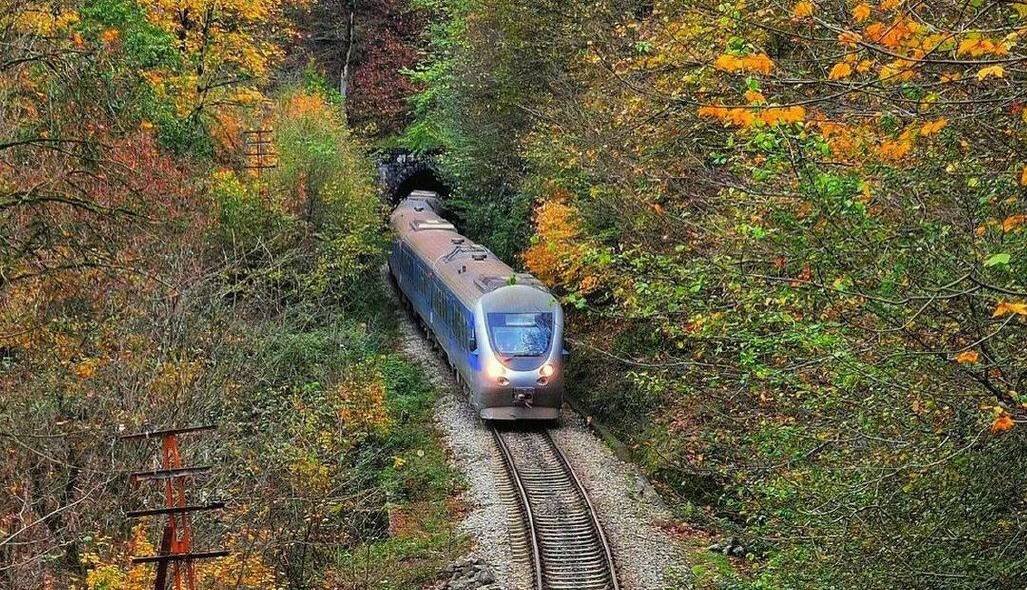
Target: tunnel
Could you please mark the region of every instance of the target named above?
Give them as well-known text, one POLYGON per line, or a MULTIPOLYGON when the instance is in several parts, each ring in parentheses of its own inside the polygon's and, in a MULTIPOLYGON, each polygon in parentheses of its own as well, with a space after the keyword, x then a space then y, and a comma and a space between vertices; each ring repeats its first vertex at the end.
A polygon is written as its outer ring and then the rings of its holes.
POLYGON ((412 191, 417 190, 424 190, 436 192, 441 196, 445 197, 448 192, 448 187, 441 181, 433 170, 426 168, 412 174, 401 181, 396 188, 391 203, 397 203, 412 191))
POLYGON ((443 197, 449 194, 449 190, 438 168, 434 157, 430 154, 414 153, 408 150, 396 149, 381 154, 378 160, 379 183, 382 199, 393 206, 413 190, 425 190, 437 192, 443 197))

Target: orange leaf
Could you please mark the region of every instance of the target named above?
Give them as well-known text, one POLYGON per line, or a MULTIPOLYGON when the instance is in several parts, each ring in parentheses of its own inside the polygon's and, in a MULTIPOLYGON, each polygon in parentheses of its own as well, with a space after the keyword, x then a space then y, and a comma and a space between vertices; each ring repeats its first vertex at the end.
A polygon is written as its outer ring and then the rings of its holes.
POLYGON ((115 43, 120 37, 120 32, 116 29, 111 28, 103 31, 101 35, 101 38, 104 43, 108 45, 115 43))
POLYGON ((900 138, 899 140, 883 142, 878 149, 879 154, 883 159, 891 161, 897 161, 903 159, 912 149, 912 143, 907 139, 900 138))
POLYGON ((813 4, 806 0, 802 0, 794 5, 792 12, 794 17, 798 19, 805 18, 812 16, 814 9, 813 4))
POLYGON ((866 27, 865 31, 867 38, 874 42, 880 42, 882 39, 886 31, 884 23, 878 22, 874 22, 866 27))
POLYGON ((934 135, 940 132, 947 124, 947 119, 943 117, 931 122, 925 123, 920 130, 920 135, 927 136, 934 135))
POLYGON ((1003 317, 1011 314, 1027 316, 1027 303, 1019 302, 1004 302, 999 303, 996 307, 992 315, 993 318, 1003 317))
POLYGON ((1023 214, 1018 214, 1007 217, 1002 224, 1003 231, 1006 233, 1010 232, 1027 223, 1027 215, 1023 214))
POLYGON ((976 351, 969 350, 961 353, 955 356, 955 361, 960 364, 970 364, 977 363, 979 359, 979 353, 976 351))
POLYGON ((1021 173, 1020 181, 1021 185, 1026 186, 1027 186, 1027 166, 1024 166, 1021 173))
POLYGON ((720 70, 731 72, 756 72, 765 74, 769 74, 772 70, 774 66, 774 62, 765 54, 761 53, 741 57, 730 54, 722 54, 714 61, 714 67, 720 70))
POLYGON ((842 62, 834 65, 830 71, 829 76, 829 80, 837 80, 849 77, 852 73, 852 68, 849 63, 842 62))
POLYGON ((805 118, 806 114, 805 109, 801 106, 792 106, 790 107, 777 107, 766 109, 760 116, 763 122, 770 126, 781 124, 796 123, 802 122, 805 118))
POLYGON ((994 433, 1011 430, 1015 425, 1015 423, 1008 414, 1002 413, 993 423, 990 431, 994 433))
POLYGON ((766 99, 764 95, 758 91, 752 90, 747 90, 744 95, 749 104, 758 105, 766 103, 766 99))
POLYGON ((856 22, 862 22, 866 20, 870 16, 871 12, 871 8, 867 3, 862 3, 854 8, 852 12, 853 17, 856 22))

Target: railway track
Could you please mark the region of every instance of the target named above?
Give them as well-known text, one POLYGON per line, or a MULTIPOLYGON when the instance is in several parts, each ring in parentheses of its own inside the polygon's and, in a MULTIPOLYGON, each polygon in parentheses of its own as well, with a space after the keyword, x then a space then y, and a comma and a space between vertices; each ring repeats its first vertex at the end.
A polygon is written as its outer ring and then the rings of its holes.
POLYGON ((564 455, 546 430, 501 430, 494 426, 492 432, 502 455, 505 469, 510 479, 512 493, 519 510, 526 538, 526 550, 532 563, 535 590, 619 590, 611 549, 587 494, 564 455))

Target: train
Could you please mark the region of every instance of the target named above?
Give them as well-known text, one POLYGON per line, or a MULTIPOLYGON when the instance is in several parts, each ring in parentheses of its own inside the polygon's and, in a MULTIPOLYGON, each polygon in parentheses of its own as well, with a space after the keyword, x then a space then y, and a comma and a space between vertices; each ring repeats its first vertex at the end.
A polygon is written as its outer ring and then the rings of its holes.
POLYGON ((558 300, 535 276, 516 272, 485 247, 460 234, 452 223, 441 216, 442 203, 437 192, 413 191, 398 203, 390 217, 393 239, 387 267, 403 302, 443 352, 455 376, 481 418, 488 421, 558 421, 564 393, 563 368, 568 356, 563 337, 564 315, 558 300))

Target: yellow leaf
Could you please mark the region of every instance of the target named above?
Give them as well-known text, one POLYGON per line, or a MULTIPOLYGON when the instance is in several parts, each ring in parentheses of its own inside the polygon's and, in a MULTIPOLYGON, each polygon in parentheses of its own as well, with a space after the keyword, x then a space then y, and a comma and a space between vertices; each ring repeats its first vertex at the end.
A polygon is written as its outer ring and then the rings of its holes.
POLYGON ((1002 317, 1013 314, 1018 315, 1027 316, 1027 303, 1019 302, 1007 302, 1003 301, 998 304, 995 309, 992 316, 994 318, 1002 317))
POLYGON ((1027 186, 1027 166, 1024 166, 1021 173, 1020 181, 1021 185, 1026 186, 1027 186))
POLYGON ((802 0, 794 5, 792 12, 794 17, 798 19, 805 18, 812 16, 814 9, 814 7, 812 3, 806 0, 802 0))
POLYGON ((994 433, 1011 430, 1015 425, 1015 423, 1008 414, 1004 413, 993 422, 990 430, 994 433))
POLYGON ((834 65, 830 71, 829 76, 829 80, 837 80, 849 77, 852 73, 852 68, 849 63, 841 62, 834 65))
POLYGON ((852 16, 853 14, 853 19, 857 22, 862 22, 866 20, 870 16, 871 12, 871 7, 865 3, 861 3, 853 9, 852 16))
POLYGON ((976 351, 972 351, 968 350, 961 353, 955 356, 955 361, 960 364, 970 364, 977 363, 979 359, 979 353, 976 351))
POLYGON ((1005 42, 987 38, 973 37, 965 39, 958 44, 956 51, 957 55, 968 55, 972 57, 980 57, 986 55, 1002 56, 1007 55, 1009 51, 1009 47, 1005 42))
POLYGON ((992 65, 980 69, 977 74, 977 80, 983 80, 989 77, 1003 78, 1005 74, 1004 68, 999 65, 992 65))

